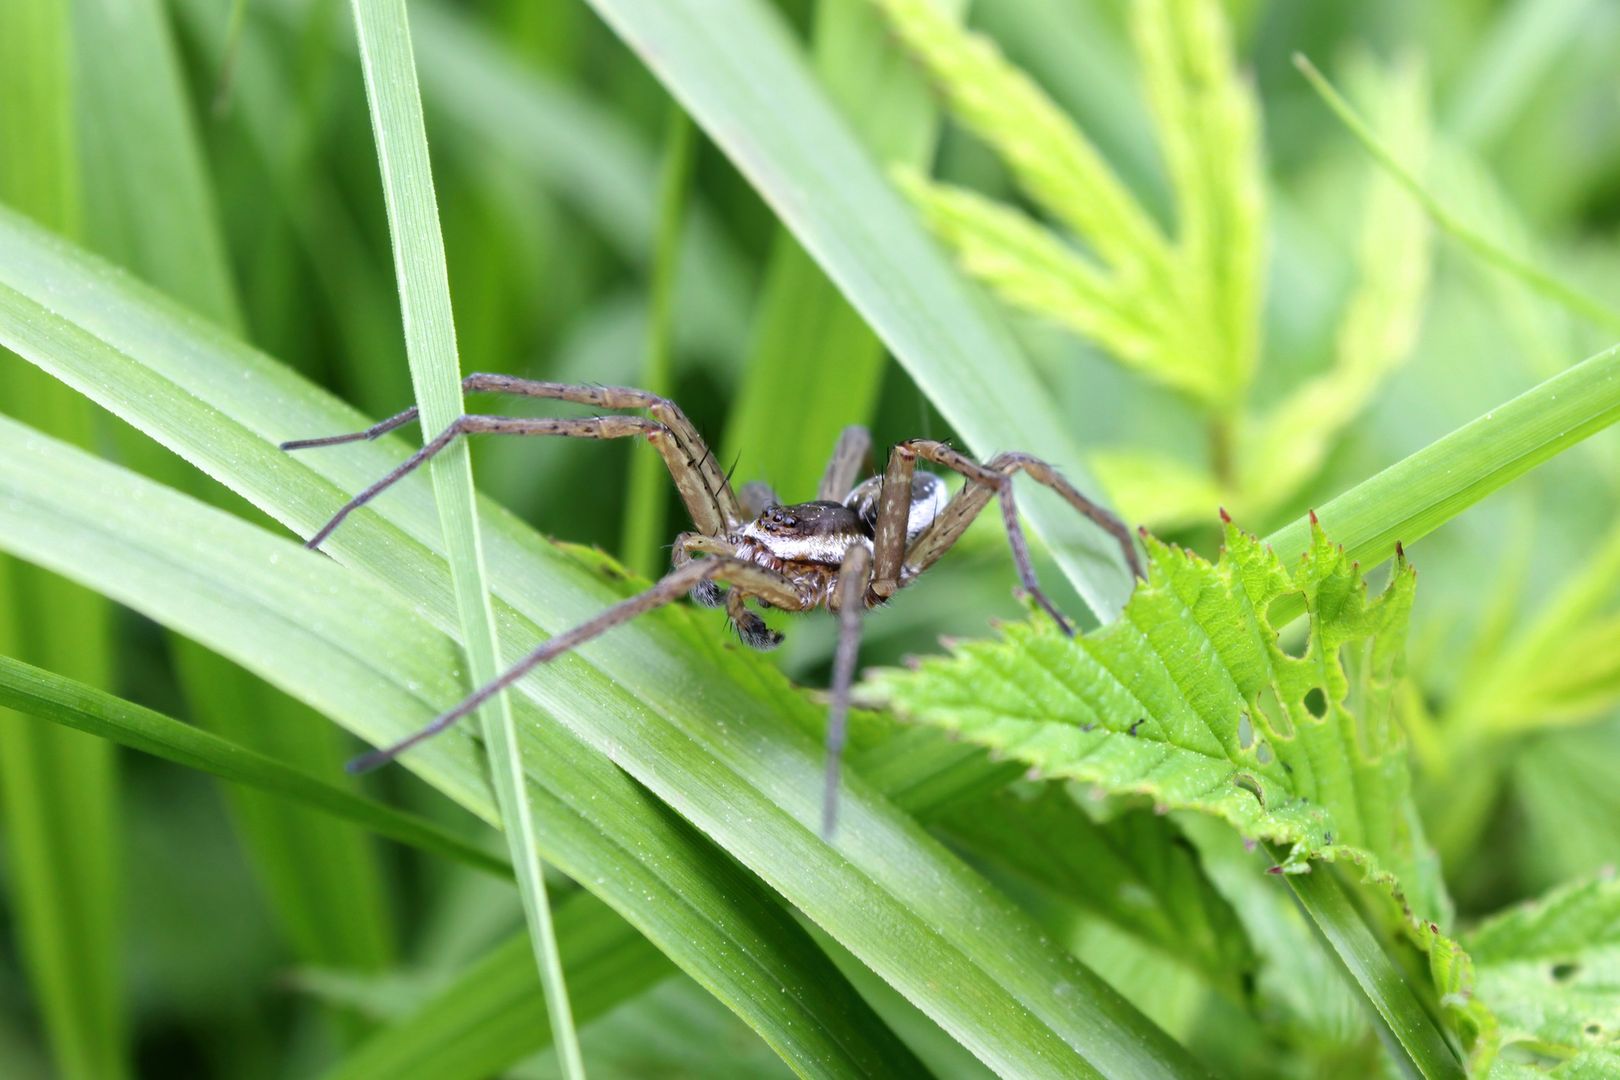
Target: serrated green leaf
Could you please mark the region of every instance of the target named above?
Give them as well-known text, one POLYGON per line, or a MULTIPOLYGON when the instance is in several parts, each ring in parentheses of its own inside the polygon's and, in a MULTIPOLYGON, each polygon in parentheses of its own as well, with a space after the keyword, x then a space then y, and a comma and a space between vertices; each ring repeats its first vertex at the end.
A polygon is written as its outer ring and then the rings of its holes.
POLYGON ((926 660, 916 672, 884 672, 868 684, 869 692, 911 718, 946 727, 1053 776, 1096 784, 1113 793, 1145 795, 1170 808, 1199 810, 1225 819, 1248 837, 1299 846, 1299 856, 1329 858, 1358 851, 1406 880, 1415 877, 1414 839, 1403 814, 1408 786, 1402 743, 1390 713, 1390 692, 1398 667, 1416 574, 1400 559, 1388 590, 1372 601, 1351 561, 1316 528, 1305 560, 1288 568, 1256 539, 1229 525, 1224 555, 1217 565, 1153 539, 1148 541, 1149 576, 1128 602, 1120 623, 1071 640, 1041 620, 1007 625, 1001 642, 962 643, 951 658, 926 660), (1311 621, 1309 648, 1299 657, 1285 652, 1266 613, 1273 600, 1303 593, 1311 621), (1360 661, 1349 671, 1340 650, 1360 661))
POLYGON ((1524 1043, 1537 1052, 1567 1058, 1591 1052, 1620 1056, 1620 881, 1611 876, 1567 886, 1537 900, 1494 916, 1463 938, 1476 964, 1477 994, 1500 1017, 1504 1044, 1524 1043))
MULTIPOLYGON (((1461 1028, 1484 1030, 1490 1025, 1469 999, 1468 957, 1439 931, 1450 915, 1434 864, 1427 856, 1411 797, 1404 743, 1391 706, 1415 584, 1415 572, 1399 554, 1384 593, 1370 600, 1358 566, 1315 525, 1301 562, 1287 567, 1260 541, 1229 525, 1219 563, 1149 539, 1149 573, 1116 623, 1079 638, 1066 638, 1045 621, 1007 625, 1001 641, 959 644, 951 657, 924 661, 916 671, 879 673, 863 691, 913 719, 946 728, 1050 776, 1078 780, 1112 793, 1148 796, 1164 808, 1199 811, 1223 819, 1248 837, 1290 847, 1280 871, 1304 873, 1313 859, 1351 862, 1392 901, 1386 920, 1428 952, 1434 975, 1461 1028), (1308 639, 1298 656, 1284 650, 1269 611, 1283 597, 1302 598, 1309 620, 1308 639)), ((1340 901, 1330 912, 1312 911, 1344 957, 1375 958, 1379 949, 1365 928, 1334 913, 1350 910, 1340 901)), ((1318 895, 1328 883, 1296 883, 1318 895)), ((1368 997, 1381 1000, 1375 972, 1368 997)))

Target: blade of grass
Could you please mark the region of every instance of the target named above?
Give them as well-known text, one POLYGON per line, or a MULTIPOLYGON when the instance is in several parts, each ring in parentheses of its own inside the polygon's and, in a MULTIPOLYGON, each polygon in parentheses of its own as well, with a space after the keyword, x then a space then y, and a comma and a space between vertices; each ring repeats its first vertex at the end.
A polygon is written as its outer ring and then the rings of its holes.
MULTIPOLYGON (((742 479, 770 481, 790 500, 815 493, 826 458, 844 425, 867 422, 878 399, 886 358, 882 343, 785 227, 776 236, 756 317, 756 325, 723 443, 723 460, 740 462, 742 479)), ((908 57, 893 47, 883 22, 868 0, 820 0, 816 9, 811 55, 819 78, 862 142, 877 159, 923 167, 935 146, 939 121, 934 97, 908 57)), ((949 0, 943 6, 958 19, 967 5, 966 0, 949 0)))
MULTIPOLYGON (((404 0, 353 0, 353 12, 384 189, 411 371, 425 438, 444 430, 464 412, 446 265, 404 0)), ((585 1075, 567 997, 510 704, 504 693, 479 710, 490 767, 564 1075, 575 1079, 585 1075)), ((464 439, 434 458, 429 467, 443 531, 472 689, 492 681, 499 673, 494 612, 489 596, 467 445, 464 439)))
MULTIPOLYGON (((1392 556, 1396 542, 1413 543, 1501 487, 1591 435, 1620 420, 1620 345, 1584 360, 1393 465, 1327 503, 1316 512, 1324 527, 1356 559, 1368 567, 1392 556)), ((1286 560, 1305 552, 1309 541, 1309 520, 1300 518, 1265 539, 1286 560)), ((1298 615, 1300 608, 1278 601, 1279 607, 1298 615)))
POLYGON ((1600 300, 1565 283, 1549 272, 1510 251, 1457 218, 1395 155, 1370 128, 1306 56, 1295 53, 1294 63, 1329 107, 1371 155, 1419 201, 1436 225, 1485 261, 1524 281, 1532 289, 1577 315, 1609 331, 1620 332, 1620 312, 1600 300))
POLYGON ((0 703, 40 720, 71 728, 236 783, 251 786, 285 800, 294 801, 398 841, 494 875, 511 878, 509 864, 457 838, 436 823, 367 799, 312 773, 85 684, 0 655, 0 703))
MULTIPOLYGON (((985 455, 1003 449, 1026 450, 1052 461, 1079 487, 1097 495, 1072 434, 1023 356, 981 296, 969 290, 835 110, 778 15, 760 0, 592 0, 593 5, 736 165, 974 451, 985 455)), ((1071 509, 1038 488, 1018 500, 1080 594, 1104 619, 1119 611, 1131 583, 1117 548, 1101 531, 1077 522, 1071 509)))
MULTIPOLYGON (((659 220, 650 286, 644 365, 638 386, 652 393, 667 395, 673 390, 672 347, 675 288, 679 266, 680 241, 691 191, 696 150, 694 126, 679 106, 671 103, 666 124, 665 155, 659 185, 659 220)), ((627 489, 621 556, 627 567, 650 579, 660 574, 669 494, 669 475, 660 460, 645 454, 633 458, 627 489)))
MULTIPOLYGON (((76 733, 47 728, 0 709, 0 803, 22 969, 41 1016, 55 1070, 67 1078, 126 1076, 126 1018, 120 991, 119 853, 121 832, 116 819, 117 763, 112 746, 76 733)), ((81 230, 80 172, 75 153, 75 76, 72 52, 72 4, 43 2, 0 6, 0 199, 62 234, 77 235, 81 230)), ((0 652, 31 658, 96 683, 107 681, 111 667, 107 605, 93 594, 31 567, 0 558, 0 652)), ((0 406, 54 434, 86 445, 92 440, 92 413, 28 367, 0 351, 0 406)))
MULTIPOLYGON (((437 994, 383 1027, 327 1074, 327 1080, 362 1080, 369 1077, 388 1077, 394 1080, 471 1080, 496 1075, 551 1043, 551 1033, 528 944, 519 935, 502 942, 467 967, 437 994)), ((668 960, 612 910, 587 892, 579 892, 558 904, 556 915, 559 943, 578 1022, 586 1023, 669 977, 675 970, 668 960)))
POLYGON ((1331 865, 1316 866, 1311 873, 1284 875, 1314 927, 1371 1006, 1377 1026, 1394 1062, 1413 1067, 1423 1078, 1462 1078, 1465 1074, 1461 1060, 1400 969, 1393 962, 1335 877, 1331 865))
MULTIPOLYGON (((596 754, 583 753, 576 737, 606 754, 802 910, 984 1060, 1015 1074, 1054 1067, 1153 1074, 1195 1071, 1182 1050, 1035 928, 1027 916, 855 777, 842 794, 848 828, 834 851, 819 838, 821 767, 822 709, 791 690, 766 660, 725 648, 715 632, 693 633, 695 614, 669 609, 619 629, 520 685, 525 698, 542 703, 560 724, 523 726, 532 760, 561 760, 529 775, 534 782, 573 793, 597 833, 561 867, 590 889, 617 898, 616 906, 800 1068, 827 1060, 887 1061, 899 1053, 836 974, 822 970, 808 984, 797 974, 826 960, 797 952, 801 940, 778 926, 768 959, 723 946, 717 956, 670 932, 663 907, 577 863, 642 818, 597 806, 584 778, 608 789, 630 781, 596 754), (765 995, 740 992, 732 964, 793 963, 765 995), (773 987, 797 985, 791 1000, 773 987)), ((0 337, 303 532, 313 530, 345 496, 383 473, 403 455, 399 440, 354 444, 351 453, 287 458, 274 445, 296 435, 363 427, 364 419, 224 334, 178 316, 164 302, 0 210, 0 337)), ((493 506, 484 504, 491 563, 513 657, 545 632, 561 632, 627 594, 621 572, 597 559, 545 542, 493 506)), ((362 578, 380 583, 440 628, 458 627, 426 479, 417 476, 347 524, 333 550, 362 578)), ((403 735, 425 716, 371 693, 362 709, 330 709, 335 718, 373 740, 403 735)), ((204 626, 210 644, 250 665, 285 662, 260 643, 223 643, 241 628, 221 622, 204 626)), ((465 748, 466 732, 453 732, 418 749, 407 763, 443 789, 453 786, 433 766, 452 747, 465 748)), ((708 864, 681 885, 717 903, 709 878, 754 897, 755 879, 708 864)), ((303 581, 305 558, 279 571, 303 604, 324 604, 333 580, 303 581)), ((247 541, 198 531, 163 540, 198 556, 247 541)), ((194 616, 154 589, 141 599, 179 621, 194 616)), ((664 874, 698 855, 656 856, 664 874)), ((77 574, 101 573, 97 557, 74 558, 77 574)), ((626 854, 652 853, 640 838, 618 841, 626 854)), ((388 655, 425 645, 389 640, 388 655)), ((124 596, 118 578, 99 585, 124 596)), ((83 482, 105 492, 106 477, 83 482)))
MULTIPOLYGON (((242 315, 218 223, 219 215, 163 5, 152 0, 93 1, 75 6, 85 184, 87 230, 94 248, 207 317, 240 331, 242 315)), ((375 849, 362 833, 244 787, 221 791, 278 924, 302 962, 362 970, 379 970, 393 957, 393 922, 375 849)), ((315 773, 334 773, 345 753, 345 741, 322 717, 197 645, 171 637, 170 652, 190 719, 229 739, 315 773)), ((141 471, 180 489, 229 504, 237 501, 142 436, 119 430, 120 456, 141 471)))
MULTIPOLYGON (((228 515, 66 447, 12 421, 0 421, 0 548, 63 570, 181 633, 201 640, 375 742, 406 733, 463 696, 458 647, 427 620, 428 607, 446 629, 456 627, 447 571, 442 561, 411 559, 422 551, 410 535, 391 529, 383 547, 407 558, 395 568, 433 586, 433 596, 401 601, 389 588, 228 515)), ((916 1063, 863 1006, 845 981, 768 891, 610 761, 584 745, 525 696, 518 701, 531 795, 548 828, 538 834, 550 861, 609 903, 685 970, 757 1029, 788 1060, 809 1076, 912 1075, 916 1063)), ((408 763, 433 785, 485 821, 500 823, 483 758, 471 731, 456 729, 414 751, 408 763)), ((578 711, 626 716, 622 690, 589 670, 575 670, 578 711)), ((421 483, 412 532, 435 534, 430 495, 421 483)), ((756 696, 741 713, 749 722, 768 720, 783 694, 756 696)), ((284 495, 298 503, 318 487, 293 468, 284 495)), ((329 406, 330 414, 295 420, 340 425, 355 418, 329 406)), ((676 749, 665 765, 686 765, 693 759, 676 749)), ((267 442, 264 461, 286 462, 267 442)), ((250 376, 256 398, 269 386, 250 376)), ((689 626, 682 632, 689 651, 695 638, 689 626)))

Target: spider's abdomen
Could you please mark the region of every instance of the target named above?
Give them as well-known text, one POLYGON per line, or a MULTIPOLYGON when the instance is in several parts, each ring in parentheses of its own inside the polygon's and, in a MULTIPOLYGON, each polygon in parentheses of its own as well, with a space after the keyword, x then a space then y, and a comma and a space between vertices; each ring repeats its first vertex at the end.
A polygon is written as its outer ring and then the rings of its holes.
MULTIPOLYGON (((933 523, 949 500, 949 493, 943 478, 929 472, 919 471, 913 474, 911 497, 907 520, 906 541, 911 542, 933 523)), ((859 516, 868 536, 874 532, 883 480, 883 476, 875 476, 858 485, 844 498, 844 504, 859 516)))

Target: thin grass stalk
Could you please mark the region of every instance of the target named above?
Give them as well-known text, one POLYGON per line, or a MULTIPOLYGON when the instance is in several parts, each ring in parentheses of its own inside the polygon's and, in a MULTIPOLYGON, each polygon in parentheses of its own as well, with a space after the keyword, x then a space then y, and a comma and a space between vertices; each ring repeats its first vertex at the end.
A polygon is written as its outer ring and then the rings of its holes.
MULTIPOLYGON (((407 16, 403 0, 353 0, 353 10, 382 176, 406 335, 407 353, 424 433, 438 434, 464 412, 446 265, 407 16)), ((507 696, 499 695, 479 711, 490 768, 565 1077, 584 1077, 584 1068, 564 984, 515 728, 507 696)), ((472 684, 481 686, 499 674, 496 634, 477 519, 469 452, 464 439, 434 459, 429 469, 444 535, 472 684)))

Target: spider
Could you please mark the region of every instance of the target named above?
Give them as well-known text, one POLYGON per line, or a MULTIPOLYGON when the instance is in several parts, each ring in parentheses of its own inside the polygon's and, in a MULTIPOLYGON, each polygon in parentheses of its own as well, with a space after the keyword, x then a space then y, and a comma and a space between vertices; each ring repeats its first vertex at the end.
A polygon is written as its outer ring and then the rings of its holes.
MULTIPOLYGON (((939 560, 992 498, 998 499, 1022 589, 1071 637, 1074 628, 1039 588, 1016 510, 1011 478, 1020 471, 1054 491, 1115 538, 1132 573, 1144 576, 1130 533, 1119 519, 1075 489, 1048 464, 1025 453, 1003 453, 981 465, 943 442, 914 438, 892 447, 884 474, 861 479, 872 441, 866 429, 854 425, 842 431, 813 501, 784 505, 766 483, 750 483, 736 492, 695 428, 675 402, 639 389, 542 381, 495 374, 471 374, 462 381, 463 391, 555 400, 614 410, 643 410, 652 417, 616 414, 564 419, 470 414, 461 416, 381 479, 351 498, 305 545, 316 550, 344 519, 463 435, 486 434, 591 438, 644 437, 661 454, 696 529, 675 538, 671 571, 647 590, 544 642, 504 673, 407 738, 351 761, 350 772, 368 772, 448 727, 537 667, 632 619, 686 595, 704 607, 724 607, 742 641, 755 649, 771 650, 784 640, 748 604, 802 613, 824 606, 839 617, 827 731, 822 833, 830 838, 835 828, 840 766, 863 610, 885 603, 939 560), (951 497, 941 476, 916 469, 918 459, 961 474, 966 483, 951 497)), ((374 439, 418 418, 414 406, 361 432, 281 443, 284 452, 374 439)))

